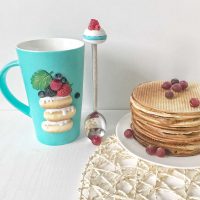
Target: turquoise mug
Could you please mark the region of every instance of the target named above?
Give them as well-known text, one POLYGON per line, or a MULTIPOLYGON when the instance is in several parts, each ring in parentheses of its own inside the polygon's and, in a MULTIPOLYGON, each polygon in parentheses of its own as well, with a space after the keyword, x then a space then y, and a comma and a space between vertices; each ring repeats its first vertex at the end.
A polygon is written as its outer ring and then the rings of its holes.
POLYGON ((61 38, 52 38, 48 39, 42 39, 27 41, 18 44, 16 49, 18 56, 18 60, 8 63, 2 70, 0 74, 0 85, 2 93, 11 104, 23 113, 32 118, 38 140, 42 143, 49 145, 61 145, 69 143, 75 140, 80 134, 81 109, 82 105, 83 87, 84 57, 84 43, 81 41, 73 39, 61 38), (12 67, 20 67, 28 100, 28 106, 19 101, 13 96, 8 87, 6 81, 6 74, 12 67))

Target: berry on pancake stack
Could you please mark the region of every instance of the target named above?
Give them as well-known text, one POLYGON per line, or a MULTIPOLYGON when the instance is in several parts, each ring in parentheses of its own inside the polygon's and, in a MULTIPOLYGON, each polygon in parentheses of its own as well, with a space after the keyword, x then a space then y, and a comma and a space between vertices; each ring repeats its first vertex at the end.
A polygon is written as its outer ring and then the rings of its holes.
POLYGON ((40 70, 36 72, 32 75, 31 82, 34 89, 39 90, 38 95, 40 97, 39 102, 40 106, 45 109, 44 114, 45 121, 42 122, 42 129, 47 132, 56 133, 62 132, 70 130, 73 126, 73 122, 71 118, 75 115, 76 111, 75 107, 72 104, 72 98, 71 93, 72 91, 71 86, 66 78, 62 74, 58 73, 53 76, 52 73, 49 73, 44 70, 40 70))

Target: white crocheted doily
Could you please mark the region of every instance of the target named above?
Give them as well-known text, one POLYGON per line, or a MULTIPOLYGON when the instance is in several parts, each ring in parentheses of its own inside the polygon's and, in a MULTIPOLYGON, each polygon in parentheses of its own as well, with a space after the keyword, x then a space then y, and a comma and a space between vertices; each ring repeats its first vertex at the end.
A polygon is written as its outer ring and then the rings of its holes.
POLYGON ((80 191, 80 199, 83 200, 200 200, 200 169, 174 169, 157 166, 141 160, 132 156, 123 149, 119 144, 115 136, 113 136, 106 139, 94 154, 91 156, 83 174, 80 191))

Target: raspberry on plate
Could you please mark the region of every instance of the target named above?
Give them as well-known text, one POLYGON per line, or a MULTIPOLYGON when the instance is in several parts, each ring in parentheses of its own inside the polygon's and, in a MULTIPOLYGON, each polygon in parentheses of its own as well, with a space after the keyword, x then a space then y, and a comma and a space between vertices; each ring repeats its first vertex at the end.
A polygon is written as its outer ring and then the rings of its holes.
POLYGON ((127 138, 133 138, 134 137, 134 133, 132 129, 126 129, 124 132, 124 136, 127 138))
POLYGON ((158 157, 164 157, 166 154, 166 152, 164 148, 160 147, 158 149, 157 147, 156 154, 158 157))
POLYGON ((146 152, 150 155, 155 155, 157 148, 157 147, 150 145, 146 147, 146 152))
POLYGON ((60 90, 57 91, 57 96, 61 96, 62 97, 70 95, 71 91, 71 89, 70 85, 66 84, 63 84, 60 90))

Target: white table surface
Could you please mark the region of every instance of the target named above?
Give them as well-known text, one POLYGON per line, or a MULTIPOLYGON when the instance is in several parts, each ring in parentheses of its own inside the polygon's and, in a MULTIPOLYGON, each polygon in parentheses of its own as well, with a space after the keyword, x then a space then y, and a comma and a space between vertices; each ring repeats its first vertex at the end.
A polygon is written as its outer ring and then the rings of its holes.
MULTIPOLYGON (((90 155, 94 152, 97 147, 91 144, 91 142, 87 139, 82 131, 81 135, 75 142, 66 145, 53 147, 41 144, 36 140, 31 119, 17 111, 4 111, 0 110, 0 123, 1 127, 0 132, 0 200, 74 200, 79 199, 79 194, 78 189, 80 185, 81 176, 90 155)), ((101 111, 107 119, 108 127, 107 135, 114 134, 115 126, 118 121, 124 114, 128 112, 127 110, 113 110, 111 111, 101 111)), ((87 113, 83 113, 83 118, 84 120, 87 113)))

